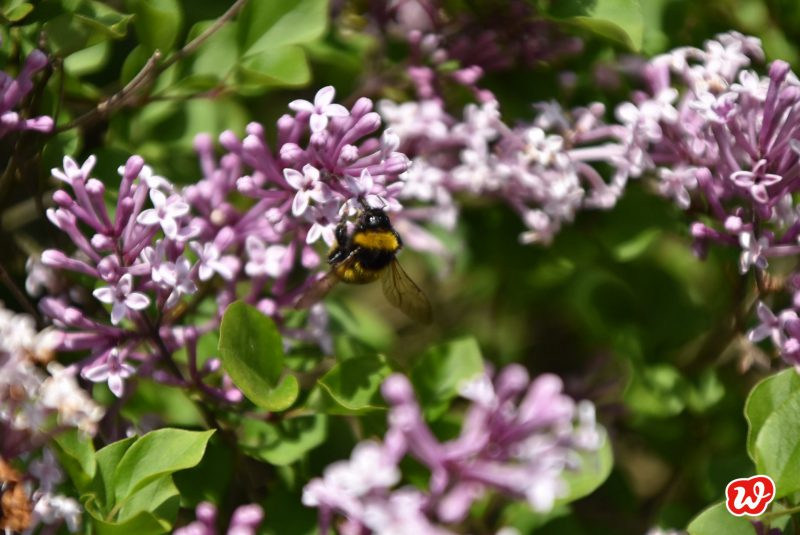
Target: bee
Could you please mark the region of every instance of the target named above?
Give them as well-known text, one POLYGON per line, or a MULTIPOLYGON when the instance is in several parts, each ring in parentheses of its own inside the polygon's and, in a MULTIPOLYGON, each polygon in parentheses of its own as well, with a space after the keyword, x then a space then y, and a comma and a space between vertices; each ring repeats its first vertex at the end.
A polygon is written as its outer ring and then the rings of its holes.
POLYGON ((24 489, 21 475, 7 464, 0 457, 0 530, 7 530, 13 532, 21 532, 29 528, 31 521, 31 514, 32 506, 24 489))
POLYGON ((366 284, 381 279, 383 292, 388 301, 412 319, 425 324, 432 322, 432 311, 430 303, 422 291, 405 272, 395 257, 402 247, 402 241, 383 209, 377 208, 366 208, 359 215, 352 233, 348 235, 346 221, 339 222, 335 232, 336 244, 327 257, 332 270, 313 284, 297 301, 296 308, 307 308, 321 299, 340 281, 353 284, 366 284))

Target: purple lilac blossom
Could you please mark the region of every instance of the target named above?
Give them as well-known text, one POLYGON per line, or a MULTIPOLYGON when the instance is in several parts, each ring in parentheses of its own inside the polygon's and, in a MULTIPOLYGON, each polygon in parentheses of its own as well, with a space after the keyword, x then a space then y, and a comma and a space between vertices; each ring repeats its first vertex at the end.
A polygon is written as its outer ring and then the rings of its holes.
POLYGON ((32 77, 47 66, 48 60, 45 54, 39 50, 34 50, 28 56, 21 70, 15 78, 4 72, 0 72, 0 139, 13 131, 30 130, 44 132, 50 132, 55 124, 50 116, 42 116, 30 118, 21 117, 18 112, 13 111, 30 92, 34 86, 32 77))
POLYGON ((37 333, 32 317, 11 312, 0 305, 0 460, 17 465, 27 463, 26 477, 31 483, 29 489, 33 512, 32 518, 33 526, 40 523, 55 527, 64 522, 71 532, 77 532, 80 526, 82 509, 75 499, 58 494, 57 485, 63 481, 64 476, 55 456, 50 449, 44 446, 55 434, 76 428, 88 440, 96 433, 98 424, 104 412, 78 384, 74 373, 51 360, 62 335, 50 328, 37 333), (46 372, 39 365, 47 363, 46 372))
MULTIPOLYGON (((237 507, 232 516, 227 531, 227 535, 255 535, 264 517, 263 509, 258 504, 250 504, 237 507)), ((187 525, 177 529, 172 533, 176 535, 217 535, 217 508, 211 502, 202 502, 196 506, 196 520, 187 525)))
MULTIPOLYGON (((679 207, 700 215, 690 226, 695 251, 702 256, 712 244, 738 248, 740 252, 739 270, 742 275, 754 270, 759 278, 765 277, 772 258, 794 257, 800 253, 800 213, 795 198, 800 186, 800 84, 787 63, 776 59, 769 67, 767 76, 762 76, 750 67, 752 62, 764 59, 759 39, 732 32, 717 36, 702 48, 683 47, 653 58, 642 69, 647 91, 636 92, 631 101, 617 107, 617 118, 628 128, 631 145, 630 157, 640 166, 658 177, 658 188, 662 194, 673 199, 679 207)), ((786 285, 793 298, 792 306, 774 314, 765 302, 758 303, 757 312, 760 323, 747 334, 752 343, 769 338, 787 363, 800 367, 800 329, 797 275, 791 275, 786 285)))
POLYGON ((399 103, 381 101, 381 112, 393 131, 403 140, 399 149, 412 156, 413 163, 400 198, 434 202, 436 207, 422 207, 436 223, 453 226, 458 207, 453 197, 459 193, 477 196, 490 196, 503 200, 519 214, 528 229, 519 237, 523 243, 550 243, 563 224, 573 220, 577 211, 585 207, 611 209, 623 192, 628 178, 640 176, 643 167, 629 163, 628 130, 623 126, 603 123, 604 106, 598 103, 566 113, 555 102, 537 105, 539 113, 534 121, 510 127, 501 119, 497 101, 467 105, 461 120, 451 117, 439 100, 399 103), (616 169, 613 176, 607 181, 595 167, 605 163, 616 169))
POLYGON ((304 489, 303 504, 319 509, 320 533, 326 535, 334 525, 340 533, 452 534, 445 526, 457 524, 465 519, 472 504, 491 491, 516 499, 526 500, 532 509, 541 512, 551 511, 558 498, 566 496, 569 490, 563 476, 564 471, 585 469, 578 452, 597 452, 605 439, 604 431, 595 422, 593 405, 586 401, 576 403, 562 392, 562 381, 554 375, 543 375, 531 381, 525 369, 518 365, 509 365, 494 377, 483 375, 462 385, 460 394, 469 401, 460 435, 443 443, 435 437, 425 421, 408 379, 399 373, 391 376, 383 383, 382 392, 389 405, 389 428, 382 443, 370 440, 358 443, 349 460, 339 461, 327 467, 323 476, 308 483, 304 489), (431 473, 427 490, 398 485, 403 478, 398 464, 406 455, 423 464, 431 473))
MULTIPOLYGON (((312 101, 296 100, 289 105, 296 113, 282 116, 277 123, 277 148, 269 147, 262 124, 250 123, 243 140, 228 130, 218 137, 225 153, 217 158, 211 137, 200 134, 195 143, 203 178, 181 190, 145 164, 140 156, 132 156, 119 170, 121 180, 114 210, 108 210, 104 183, 91 176, 96 161, 92 155, 81 165, 66 156, 62 169, 52 169, 53 176, 69 187, 52 195, 57 207, 47 210, 50 221, 70 237, 78 250, 71 254, 53 249, 42 252, 41 264, 50 269, 73 272, 94 279, 92 297, 76 302, 72 294, 63 293, 42 298, 40 308, 64 334, 57 350, 89 350, 89 355, 73 366, 89 381, 105 382, 116 396, 124 395, 126 380, 136 374, 174 385, 193 386, 224 401, 239 402, 242 394, 223 379, 209 377, 218 367, 214 358, 198 366, 197 338, 216 329, 227 304, 242 298, 283 325, 284 314, 318 275, 312 272, 304 284, 291 286, 290 277, 296 269, 325 270, 316 242, 333 243, 335 225, 367 206, 382 207, 401 225, 407 219, 398 200, 411 161, 398 150, 399 140, 390 130, 381 131, 381 120, 369 99, 361 98, 349 109, 333 102, 334 88, 325 86, 312 101), (216 298, 218 312, 203 321, 190 321, 188 310, 205 296, 216 298), (172 354, 185 347, 187 351, 190 378, 176 377, 172 354), (242 296, 243 282, 250 282, 242 296)), ((307 328, 284 328, 284 336, 291 342, 318 343, 326 352, 332 349, 324 307, 316 304, 309 313, 307 328)), ((37 290, 51 282, 41 268, 30 276, 30 287, 37 290)), ((419 226, 408 232, 411 247, 428 236, 419 226)))

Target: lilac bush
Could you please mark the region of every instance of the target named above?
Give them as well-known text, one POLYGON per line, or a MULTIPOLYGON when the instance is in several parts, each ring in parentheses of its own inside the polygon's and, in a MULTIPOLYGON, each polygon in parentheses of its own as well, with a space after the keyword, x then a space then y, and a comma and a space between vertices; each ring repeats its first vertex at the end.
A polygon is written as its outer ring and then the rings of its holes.
MULTIPOLYGON (((278 149, 269 149, 262 125, 251 123, 243 140, 228 130, 219 139, 227 154, 215 159, 213 141, 203 134, 195 142, 204 178, 181 190, 158 174, 138 156, 132 156, 119 171, 121 178, 114 213, 108 213, 105 184, 91 175, 96 160, 92 156, 81 165, 65 156, 63 169, 53 169, 52 174, 73 191, 58 190, 53 197, 57 207, 48 210, 48 218, 78 246, 76 255, 53 249, 42 252, 41 263, 48 267, 88 276, 98 281, 92 293, 99 306, 77 306, 68 295, 44 297, 39 305, 65 334, 56 349, 70 351, 90 349, 89 356, 73 366, 91 381, 106 382, 117 397, 123 396, 125 380, 135 373, 174 385, 192 386, 213 397, 230 402, 241 401, 241 394, 225 379, 220 388, 209 384, 205 379, 219 367, 218 361, 208 360, 201 369, 198 364, 197 339, 218 327, 223 309, 239 297, 279 321, 314 278, 297 287, 290 287, 290 276, 296 267, 311 270, 323 267, 313 243, 321 240, 332 246, 335 227, 342 218, 352 216, 363 206, 381 207, 392 213, 402 208, 397 199, 409 161, 397 148, 398 140, 389 129, 377 136, 381 122, 369 99, 359 99, 350 110, 332 102, 335 90, 330 86, 319 90, 313 103, 299 99, 289 104, 296 114, 282 116, 278 122, 278 149), (188 312, 196 303, 195 297, 213 291, 220 311, 200 325, 185 324, 188 312), (191 379, 182 378, 172 356, 181 347, 187 350, 191 379), (252 284, 248 293, 240 296, 236 287, 246 280, 252 284), (242 196, 252 200, 245 209, 238 208, 242 196)), ((322 307, 313 309, 308 329, 287 331, 289 338, 315 342, 330 351, 328 334, 313 326, 326 321, 322 307)))
POLYGON ((509 365, 492 378, 488 373, 463 384, 459 392, 469 403, 459 437, 443 442, 439 441, 426 423, 409 381, 403 374, 392 375, 383 383, 382 392, 389 405, 389 428, 382 443, 367 440, 356 445, 349 461, 340 461, 329 466, 322 478, 312 480, 304 489, 303 504, 319 509, 320 532, 326 535, 335 523, 335 514, 344 517, 337 529, 342 533, 453 533, 443 526, 464 522, 471 506, 490 491, 526 501, 535 512, 550 512, 559 498, 565 498, 571 490, 563 478, 564 473, 584 468, 580 452, 597 452, 605 439, 604 431, 596 425, 594 405, 587 401, 577 403, 562 393, 562 381, 554 375, 543 375, 531 381, 526 370, 518 365, 509 365), (406 455, 414 458, 430 471, 429 487, 423 491, 409 486, 396 488, 402 477, 399 463, 406 455))

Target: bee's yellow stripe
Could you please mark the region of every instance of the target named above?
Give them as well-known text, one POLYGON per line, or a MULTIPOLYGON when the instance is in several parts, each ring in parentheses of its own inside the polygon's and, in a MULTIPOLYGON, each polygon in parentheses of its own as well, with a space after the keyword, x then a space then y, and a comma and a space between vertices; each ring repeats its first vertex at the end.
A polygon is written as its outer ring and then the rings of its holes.
POLYGON ((348 265, 344 264, 333 267, 337 277, 344 282, 354 284, 364 284, 372 282, 378 279, 381 275, 381 271, 371 270, 364 269, 359 262, 356 261, 348 265))
POLYGON ((370 230, 366 231, 360 231, 355 233, 352 238, 352 242, 356 245, 370 249, 376 249, 394 252, 398 250, 400 246, 396 236, 391 231, 381 230, 370 230))

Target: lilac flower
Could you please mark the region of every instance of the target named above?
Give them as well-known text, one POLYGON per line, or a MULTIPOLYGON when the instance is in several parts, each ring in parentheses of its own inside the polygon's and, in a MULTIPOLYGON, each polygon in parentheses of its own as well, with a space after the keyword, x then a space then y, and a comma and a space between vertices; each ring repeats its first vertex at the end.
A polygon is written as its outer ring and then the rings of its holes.
POLYGON ((93 295, 101 302, 112 305, 111 318, 112 324, 117 325, 125 317, 127 310, 139 311, 149 307, 150 301, 147 296, 139 292, 133 292, 133 279, 129 272, 121 277, 115 286, 106 286, 98 288, 93 291, 93 295))
POLYGON ((158 189, 150 189, 150 198, 153 204, 154 208, 142 211, 137 217, 137 222, 146 226, 160 225, 168 238, 175 239, 178 233, 178 219, 188 214, 190 209, 188 204, 175 195, 168 197, 158 189))
MULTIPOLYGON (((255 535, 264 517, 263 509, 257 504, 239 506, 234 512, 226 533, 230 535, 255 535)), ((196 508, 196 520, 189 524, 174 531, 174 535, 217 535, 217 508, 209 502, 201 502, 196 508)))
MULTIPOLYGON (((218 137, 224 153, 218 158, 211 137, 200 134, 195 142, 203 177, 184 189, 177 188, 135 155, 120 169, 120 185, 113 212, 109 210, 102 181, 90 177, 94 157, 82 165, 65 158, 64 169, 52 171, 68 189, 57 191, 47 217, 75 243, 75 253, 47 249, 41 256, 47 269, 72 271, 99 282, 94 297, 111 306, 111 319, 93 313, 69 292, 46 296, 39 303, 44 315, 52 320, 62 334, 58 350, 87 352, 73 367, 77 370, 93 370, 103 379, 113 349, 138 373, 168 385, 190 387, 231 404, 242 399, 223 372, 220 379, 207 378, 196 362, 198 337, 217 328, 227 305, 240 298, 285 324, 282 315, 295 304, 298 293, 319 275, 308 271, 306 282, 296 286, 291 278, 296 266, 307 271, 327 269, 312 245, 321 238, 332 245, 336 226, 361 206, 361 200, 380 202, 400 226, 407 220, 397 199, 411 162, 398 149, 396 136, 382 132, 380 119, 369 99, 358 99, 349 110, 332 103, 333 88, 321 89, 312 111, 297 102, 293 107, 302 111, 278 119, 276 147, 269 146, 264 125, 250 123, 242 139, 227 131, 218 137), (217 301, 218 313, 197 325, 197 295, 201 291, 217 301), (185 349, 189 357, 185 370, 168 364, 176 351, 185 349), (362 177, 356 189, 347 177, 362 177), (328 121, 323 130, 311 130, 323 121, 328 121)), ((326 309, 315 307, 305 325, 294 322, 284 327, 287 343, 312 342, 332 352, 326 309)))
POLYGON ((47 66, 48 60, 45 54, 39 50, 34 50, 28 56, 22 68, 15 79, 5 72, 0 72, 0 138, 14 131, 31 130, 42 132, 50 132, 53 128, 54 122, 50 116, 42 116, 26 119, 13 110, 31 91, 34 86, 32 77, 47 66))
POLYGON ((246 243, 246 247, 249 259, 250 259, 245 266, 245 271, 250 277, 265 276, 278 277, 283 270, 282 265, 284 259, 288 251, 286 247, 282 245, 271 245, 268 247, 258 238, 254 236, 248 236, 246 243))
POLYGON ((457 523, 465 518, 472 503, 492 490, 516 499, 525 499, 537 511, 546 512, 552 509, 557 498, 565 495, 568 489, 562 477, 563 471, 584 469, 577 460, 576 451, 597 451, 606 438, 594 419, 594 407, 588 402, 575 403, 561 393, 562 384, 557 377, 545 375, 531 382, 522 366, 512 365, 503 370, 492 382, 491 376, 480 376, 462 386, 461 391, 472 403, 466 412, 460 436, 446 442, 439 442, 425 423, 408 379, 398 374, 388 377, 382 388, 384 397, 390 404, 389 427, 383 443, 368 441, 357 444, 349 460, 336 462, 326 469, 323 476, 308 483, 303 492, 303 504, 319 509, 320 533, 327 534, 335 515, 341 515, 348 530, 359 533, 401 533, 451 533, 438 525, 457 523), (406 454, 425 465, 432 474, 425 493, 405 487, 394 488, 402 480, 398 465, 406 454))
POLYGON ((316 93, 313 104, 311 102, 301 99, 295 100, 289 103, 289 108, 295 111, 309 113, 310 115, 310 127, 312 132, 320 132, 326 129, 329 118, 338 117, 348 117, 349 111, 342 105, 333 103, 335 93, 335 89, 331 86, 325 86, 316 93))
POLYGON ((106 382, 114 395, 118 397, 122 396, 124 389, 124 380, 134 374, 135 368, 121 360, 118 348, 112 348, 109 353, 104 363, 96 363, 90 367, 84 368, 82 372, 82 376, 95 383, 106 382))
POLYGON ((331 198, 331 193, 327 185, 320 181, 320 175, 319 170, 309 164, 303 165, 303 172, 301 173, 293 169, 284 169, 283 174, 286 180, 297 192, 292 203, 292 213, 296 216, 302 215, 308 207, 311 199, 319 203, 323 203, 331 198))

